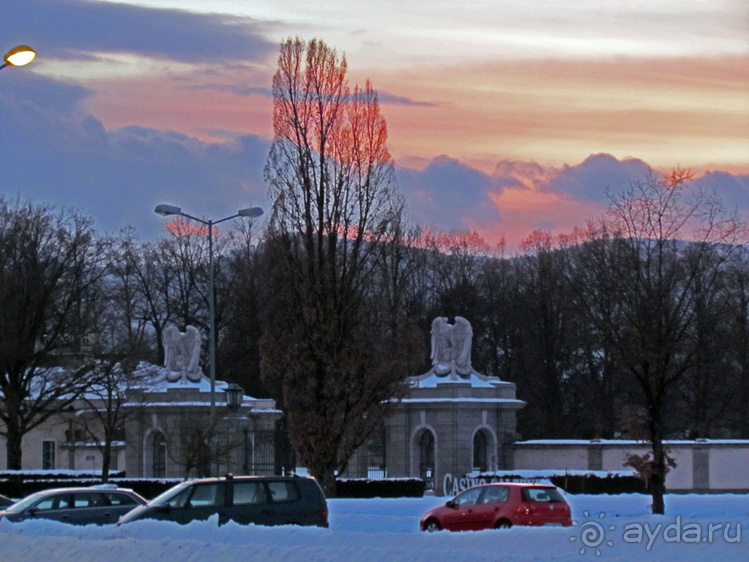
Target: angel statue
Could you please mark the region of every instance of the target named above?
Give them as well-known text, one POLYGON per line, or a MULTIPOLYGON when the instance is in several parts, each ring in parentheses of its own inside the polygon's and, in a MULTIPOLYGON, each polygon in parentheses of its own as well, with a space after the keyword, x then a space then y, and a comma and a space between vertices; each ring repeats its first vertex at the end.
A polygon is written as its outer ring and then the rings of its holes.
POLYGON ((449 324, 447 317, 438 317, 433 320, 431 332, 431 341, 432 349, 431 356, 434 372, 438 375, 446 375, 452 372, 466 376, 472 372, 471 360, 472 328, 469 321, 462 317, 456 316, 454 325, 449 324))
POLYGON ((170 382, 175 382, 181 379, 199 383, 202 375, 199 365, 201 337, 197 328, 190 325, 186 327, 186 331, 182 334, 175 326, 171 325, 164 329, 162 340, 165 352, 165 366, 169 371, 166 378, 170 382))

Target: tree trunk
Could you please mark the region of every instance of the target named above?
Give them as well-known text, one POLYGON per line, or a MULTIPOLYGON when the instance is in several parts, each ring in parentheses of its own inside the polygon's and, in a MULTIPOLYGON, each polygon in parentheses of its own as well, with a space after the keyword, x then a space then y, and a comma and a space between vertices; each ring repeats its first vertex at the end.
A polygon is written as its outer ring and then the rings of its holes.
POLYGON ((652 502, 652 513, 661 515, 665 513, 665 509, 664 498, 666 490, 665 482, 667 469, 666 460, 666 456, 662 440, 662 423, 660 414, 651 409, 651 415, 650 424, 652 451, 653 455, 652 473, 650 483, 652 502))
POLYGON ((6 443, 7 465, 7 470, 22 470, 22 443, 23 433, 16 425, 11 423, 7 426, 6 443))
POLYGON ((327 498, 336 497, 336 478, 334 473, 332 470, 320 469, 314 469, 310 471, 317 481, 323 490, 324 493, 327 498))
POLYGON ((107 438, 104 444, 102 452, 102 461, 101 482, 106 484, 109 480, 109 474, 111 462, 111 440, 107 438))

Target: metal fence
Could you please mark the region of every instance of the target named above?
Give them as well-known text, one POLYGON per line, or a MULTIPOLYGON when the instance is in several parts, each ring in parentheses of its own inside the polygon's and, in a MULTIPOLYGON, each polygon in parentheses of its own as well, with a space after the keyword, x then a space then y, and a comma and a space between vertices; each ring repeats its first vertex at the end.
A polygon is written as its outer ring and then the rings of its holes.
POLYGON ((245 430, 245 436, 243 470, 246 475, 277 475, 293 473, 296 466, 296 459, 290 443, 285 425, 281 423, 277 425, 275 429, 245 430))

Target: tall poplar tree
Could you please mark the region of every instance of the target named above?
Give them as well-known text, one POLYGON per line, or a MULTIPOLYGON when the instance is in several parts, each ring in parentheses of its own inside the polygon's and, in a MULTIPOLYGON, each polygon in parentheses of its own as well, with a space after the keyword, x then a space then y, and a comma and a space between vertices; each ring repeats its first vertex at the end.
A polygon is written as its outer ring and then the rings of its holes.
POLYGON ((282 43, 273 85, 275 135, 265 171, 272 208, 267 231, 265 262, 264 335, 261 342, 262 376, 285 409, 292 441, 300 460, 320 482, 327 494, 335 494, 335 474, 344 470, 352 453, 377 430, 392 400, 404 393, 404 380, 421 362, 420 341, 403 316, 381 302, 389 249, 400 240, 405 206, 396 186, 393 162, 386 146, 387 128, 371 83, 350 90, 346 81, 347 61, 320 40, 303 41, 297 38, 282 43))

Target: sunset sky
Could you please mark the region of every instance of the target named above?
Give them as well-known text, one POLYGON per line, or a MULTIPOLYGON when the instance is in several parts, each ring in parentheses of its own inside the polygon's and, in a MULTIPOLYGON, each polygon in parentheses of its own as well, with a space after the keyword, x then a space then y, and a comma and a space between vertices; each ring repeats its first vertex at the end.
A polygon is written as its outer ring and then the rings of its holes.
POLYGON ((219 219, 248 204, 268 205, 262 170, 272 136, 271 82, 281 41, 288 37, 319 38, 347 57, 351 85, 371 79, 388 124, 390 147, 414 221, 444 229, 474 229, 492 245, 504 235, 512 247, 536 229, 565 233, 605 209, 607 189, 617 190, 652 169, 692 168, 701 186, 719 191, 730 208, 749 214, 749 4, 743 0, 552 0, 447 2, 440 0, 145 0, 112 2, 108 0, 27 0, 6 3, 0 23, 0 51, 25 42, 40 53, 28 68, 5 68, 0 74, 0 195, 83 208, 96 220, 97 229, 111 232, 132 223, 144 237, 158 234, 161 223, 152 211, 156 203, 178 204, 187 212, 219 219))

